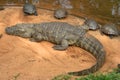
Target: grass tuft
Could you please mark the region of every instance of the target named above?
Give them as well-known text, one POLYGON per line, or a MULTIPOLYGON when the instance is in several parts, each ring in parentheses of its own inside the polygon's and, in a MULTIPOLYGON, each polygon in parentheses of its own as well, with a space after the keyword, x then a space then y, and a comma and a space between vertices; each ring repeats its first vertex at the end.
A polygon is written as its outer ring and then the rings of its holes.
POLYGON ((69 75, 59 75, 55 77, 51 80, 70 80, 71 76, 69 75))
POLYGON ((120 73, 116 73, 115 71, 113 72, 112 72, 105 74, 96 74, 98 75, 91 74, 85 77, 77 78, 74 80, 120 80, 120 73))
MULTIPOLYGON (((115 70, 113 70, 113 71, 106 74, 102 74, 102 73, 100 73, 95 75, 95 74, 90 74, 88 76, 79 77, 79 78, 74 79, 74 80, 120 80, 120 69, 115 69, 115 70), (118 72, 119 71, 119 72, 118 72)), ((70 75, 59 75, 59 76, 54 77, 52 80, 71 80, 71 76, 70 75)), ((73 80, 73 79, 72 80, 73 80)))

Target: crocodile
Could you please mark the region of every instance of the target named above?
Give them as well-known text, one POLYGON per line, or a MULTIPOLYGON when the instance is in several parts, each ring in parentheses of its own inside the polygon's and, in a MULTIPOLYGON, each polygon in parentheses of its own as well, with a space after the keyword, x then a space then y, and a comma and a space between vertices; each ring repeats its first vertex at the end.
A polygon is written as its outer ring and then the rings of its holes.
POLYGON ((73 75, 78 76, 85 75, 96 72, 98 70, 102 67, 105 61, 106 52, 105 51, 102 44, 101 45, 100 41, 93 36, 87 33, 83 28, 79 28, 72 25, 66 22, 44 22, 40 23, 22 23, 18 24, 8 27, 6 27, 5 32, 9 35, 20 36, 18 37, 28 38, 32 41, 38 42, 43 41, 48 41, 53 43, 57 45, 53 46, 53 49, 58 50, 65 50, 69 47, 67 46, 76 46, 84 49, 90 52, 96 59, 96 64, 95 64, 91 67, 87 69, 81 71, 69 72, 68 73, 69 75, 73 75))

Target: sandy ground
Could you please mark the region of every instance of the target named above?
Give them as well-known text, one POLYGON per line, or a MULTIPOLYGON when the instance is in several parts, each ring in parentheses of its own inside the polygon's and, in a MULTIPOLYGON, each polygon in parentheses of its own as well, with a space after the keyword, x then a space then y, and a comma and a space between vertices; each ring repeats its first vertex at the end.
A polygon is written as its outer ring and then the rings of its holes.
MULTIPOLYGON (((95 58, 90 55, 90 53, 80 48, 76 47, 69 47, 67 50, 63 51, 57 51, 52 49, 53 44, 45 41, 37 43, 35 42, 31 42, 27 39, 22 38, 20 37, 7 35, 4 30, 6 27, 19 23, 35 23, 53 21, 60 21, 67 22, 71 24, 82 24, 84 20, 77 18, 78 17, 68 16, 66 19, 62 20, 58 20, 54 19, 53 14, 53 12, 48 11, 39 9, 38 12, 39 16, 24 16, 24 15, 21 8, 8 8, 3 11, 0 11, 0 33, 4 34, 3 35, 3 36, 0 40, 0 80, 15 80, 15 76, 16 78, 16 80, 50 80, 55 76, 60 75, 58 74, 63 74, 70 71, 75 71, 82 70, 88 68, 94 64, 95 64, 96 61, 95 58)), ((106 61, 104 65, 98 72, 106 72, 110 71, 114 68, 116 68, 118 63, 120 63, 120 37, 112 39, 106 36, 101 36, 101 35, 98 30, 94 32, 92 31, 88 33, 94 35, 97 39, 101 40, 100 41, 103 45, 107 53, 106 54, 106 61)))

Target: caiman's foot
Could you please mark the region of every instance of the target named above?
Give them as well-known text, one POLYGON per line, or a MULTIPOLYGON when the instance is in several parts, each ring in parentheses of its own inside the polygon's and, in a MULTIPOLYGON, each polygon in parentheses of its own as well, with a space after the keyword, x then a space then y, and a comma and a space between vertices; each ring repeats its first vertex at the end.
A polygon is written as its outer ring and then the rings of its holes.
POLYGON ((62 50, 60 51, 66 50, 66 47, 60 45, 56 45, 52 47, 56 50, 62 50))
POLYGON ((37 41, 33 38, 28 39, 32 42, 36 42, 37 41))
POLYGON ((32 42, 40 42, 42 40, 31 38, 29 40, 32 42))

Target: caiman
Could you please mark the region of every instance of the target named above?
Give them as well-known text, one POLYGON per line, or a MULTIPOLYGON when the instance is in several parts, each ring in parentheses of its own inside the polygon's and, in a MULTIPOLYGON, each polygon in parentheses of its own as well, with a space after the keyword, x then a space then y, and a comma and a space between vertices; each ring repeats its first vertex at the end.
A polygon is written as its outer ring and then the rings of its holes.
POLYGON ((103 47, 103 46, 98 39, 97 39, 93 36, 87 33, 83 28, 79 28, 65 22, 43 22, 41 23, 23 23, 14 25, 10 27, 7 27, 5 30, 7 34, 12 35, 18 36, 26 38, 29 38, 30 40, 38 42, 43 41, 48 41, 53 43, 57 45, 53 46, 53 48, 56 50, 65 50, 69 47, 67 46, 77 46, 84 49, 88 51, 95 57, 97 62, 96 63, 96 64, 89 68, 81 71, 73 72, 68 72, 68 74, 73 75, 79 76, 81 75, 85 75, 96 72, 98 70, 102 67, 105 61, 105 57, 106 53, 103 47))

